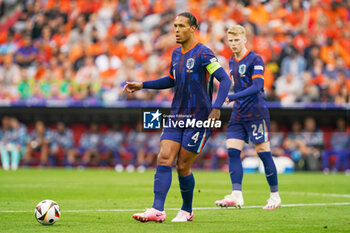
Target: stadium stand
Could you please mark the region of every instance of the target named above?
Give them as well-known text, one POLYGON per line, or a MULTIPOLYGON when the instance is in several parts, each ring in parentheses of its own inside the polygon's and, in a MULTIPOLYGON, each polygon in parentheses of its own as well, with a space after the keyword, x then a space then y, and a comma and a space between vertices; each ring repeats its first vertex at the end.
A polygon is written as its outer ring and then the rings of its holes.
MULTIPOLYGON (((217 55, 226 71, 231 54, 225 39, 226 26, 238 23, 246 27, 248 35, 248 47, 262 56, 266 64, 265 81, 267 100, 283 104, 306 103, 350 104, 350 1, 330 0, 323 1, 317 0, 272 0, 268 1, 220 0, 216 1, 202 0, 189 1, 181 0, 129 0, 77 0, 73 1, 57 0, 2 0, 0 10, 0 102, 13 105, 20 104, 24 106, 43 101, 69 101, 73 103, 80 101, 93 105, 97 103, 110 103, 127 100, 151 100, 162 102, 172 100, 172 94, 170 90, 156 91, 142 91, 132 95, 122 93, 122 87, 125 81, 140 80, 152 80, 168 73, 172 48, 178 47, 173 38, 172 21, 177 13, 184 10, 192 11, 199 20, 199 29, 196 33, 200 41, 208 45, 217 55)), ((71 127, 77 147, 81 135, 86 131, 85 127, 75 123, 71 127)), ((208 147, 208 151, 213 151, 218 149, 208 147)), ((283 134, 286 139, 287 130, 283 134)), ((150 149, 142 148, 145 152, 150 149)), ((285 153, 291 157, 291 153, 285 153)))
POLYGON ((183 1, 101 1, 93 0, 87 1, 79 0, 73 1, 2 1, 3 5, 12 12, 22 8, 22 13, 14 20, 7 14, 2 13, 2 22, 7 23, 7 27, 0 27, 0 65, 1 99, 18 100, 34 97, 48 99, 65 99, 70 98, 81 100, 93 97, 105 101, 111 101, 134 98, 147 100, 152 99, 166 100, 170 98, 160 92, 155 95, 142 93, 132 97, 121 94, 121 85, 128 80, 150 80, 168 73, 170 52, 176 45, 173 39, 171 21, 180 9, 183 4, 199 18, 198 38, 214 50, 227 68, 227 61, 231 55, 224 38, 227 25, 239 23, 248 28, 249 48, 262 55, 267 66, 265 86, 268 98, 276 94, 279 100, 287 103, 305 100, 304 94, 310 95, 309 101, 317 102, 326 101, 341 103, 349 102, 350 84, 350 45, 349 2, 337 1, 303 1, 299 0, 287 1, 234 1, 210 1, 200 0, 187 2, 183 1), (284 88, 291 83, 299 90, 292 93, 284 88))

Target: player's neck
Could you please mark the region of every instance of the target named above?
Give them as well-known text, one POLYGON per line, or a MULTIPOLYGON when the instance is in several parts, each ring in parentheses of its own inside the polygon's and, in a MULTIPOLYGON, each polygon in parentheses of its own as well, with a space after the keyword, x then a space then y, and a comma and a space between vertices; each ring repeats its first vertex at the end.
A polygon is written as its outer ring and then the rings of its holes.
POLYGON ((185 42, 181 44, 182 48, 182 52, 185 53, 189 51, 197 42, 196 38, 195 37, 191 37, 190 39, 185 42))
POLYGON ((240 60, 244 57, 248 50, 245 46, 240 52, 236 53, 234 53, 235 58, 238 60, 240 60))

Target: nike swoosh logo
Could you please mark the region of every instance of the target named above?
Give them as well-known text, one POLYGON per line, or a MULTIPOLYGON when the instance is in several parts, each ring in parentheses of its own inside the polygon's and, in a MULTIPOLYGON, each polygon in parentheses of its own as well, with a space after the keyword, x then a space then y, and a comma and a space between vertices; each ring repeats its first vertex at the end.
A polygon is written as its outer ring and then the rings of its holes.
POLYGON ((273 175, 273 173, 269 174, 266 174, 266 177, 269 177, 273 175))
POLYGON ((158 217, 162 216, 162 214, 156 214, 156 217, 158 217))
POLYGON ((186 146, 191 147, 193 147, 197 145, 193 145, 189 144, 186 146))
POLYGON ((261 138, 263 136, 258 136, 260 137, 255 137, 255 140, 257 140, 261 138))

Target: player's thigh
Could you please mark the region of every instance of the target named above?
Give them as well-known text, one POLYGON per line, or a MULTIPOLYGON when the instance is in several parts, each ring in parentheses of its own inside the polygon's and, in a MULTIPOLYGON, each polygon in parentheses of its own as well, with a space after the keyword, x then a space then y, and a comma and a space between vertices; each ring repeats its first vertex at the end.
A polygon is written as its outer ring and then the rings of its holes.
POLYGON ((206 143, 211 135, 213 130, 209 128, 189 128, 184 130, 184 132, 182 142, 182 147, 188 151, 195 153, 200 153, 203 149, 206 143))
POLYGON ((160 139, 160 150, 157 157, 157 163, 158 165, 162 165, 171 166, 175 158, 178 154, 180 150, 182 139, 183 134, 183 130, 179 128, 163 128, 163 130, 160 139))
POLYGON ((251 141, 256 145, 263 145, 260 147, 265 147, 267 146, 265 142, 269 142, 269 129, 270 123, 269 119, 257 119, 259 120, 247 121, 243 123, 246 130, 251 141))
POLYGON ((243 147, 245 142, 246 141, 239 139, 230 138, 226 140, 226 148, 228 149, 233 148, 231 149, 236 149, 242 151, 243 149, 243 147))
POLYGON ((182 145, 178 142, 171 140, 167 139, 163 139, 160 143, 160 151, 157 158, 157 165, 172 166, 172 164, 175 158, 178 154, 180 150, 181 146, 182 145))
POLYGON ((183 147, 181 147, 180 151, 176 164, 178 175, 182 177, 190 175, 190 169, 193 163, 198 155, 198 153, 194 152, 188 150, 183 147))
POLYGON ((238 150, 242 150, 245 142, 248 143, 249 138, 248 137, 248 133, 245 127, 244 128, 244 124, 242 121, 230 120, 229 124, 226 130, 226 138, 227 138, 226 142, 226 146, 229 150, 229 148, 233 148, 238 150))

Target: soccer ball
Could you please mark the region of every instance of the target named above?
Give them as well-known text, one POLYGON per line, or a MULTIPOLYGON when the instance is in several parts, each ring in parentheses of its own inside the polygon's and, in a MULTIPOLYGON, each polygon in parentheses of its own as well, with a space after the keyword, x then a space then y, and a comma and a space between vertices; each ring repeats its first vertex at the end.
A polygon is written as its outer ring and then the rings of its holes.
POLYGON ((51 225, 55 223, 60 217, 60 209, 58 205, 55 201, 49 200, 44 200, 40 202, 39 202, 36 207, 34 212, 36 220, 40 223, 44 225, 51 225))

